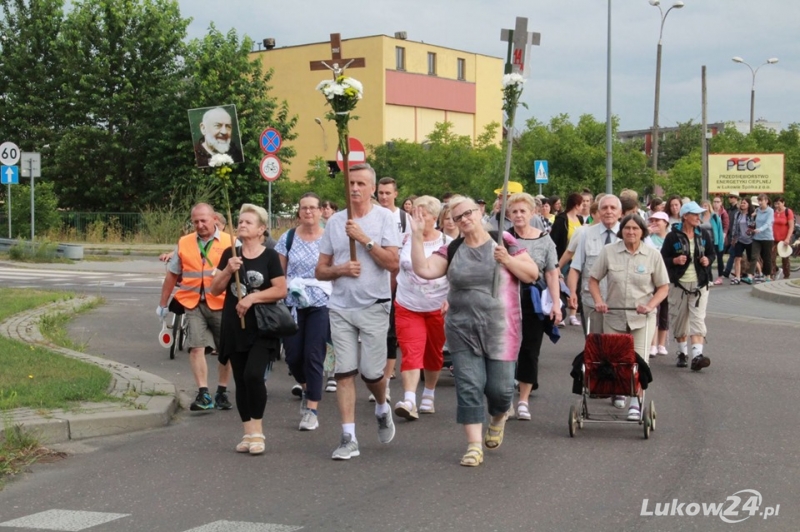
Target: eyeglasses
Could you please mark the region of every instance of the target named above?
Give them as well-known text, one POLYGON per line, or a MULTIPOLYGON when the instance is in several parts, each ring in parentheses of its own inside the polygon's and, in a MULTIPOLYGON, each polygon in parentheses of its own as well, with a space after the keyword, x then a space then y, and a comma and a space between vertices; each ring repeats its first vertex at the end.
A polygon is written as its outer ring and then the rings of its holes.
POLYGON ((452 218, 453 222, 458 223, 463 219, 461 218, 472 216, 470 215, 478 209, 469 209, 458 215, 453 216, 452 218))
POLYGON ((318 209, 320 207, 312 206, 303 206, 299 208, 299 210, 306 211, 313 211, 318 209))

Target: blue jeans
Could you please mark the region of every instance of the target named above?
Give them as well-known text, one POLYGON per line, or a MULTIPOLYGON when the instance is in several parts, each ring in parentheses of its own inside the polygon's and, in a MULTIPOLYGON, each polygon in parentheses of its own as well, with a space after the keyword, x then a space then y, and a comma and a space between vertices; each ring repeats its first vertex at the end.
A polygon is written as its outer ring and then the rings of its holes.
POLYGON ((489 414, 493 417, 498 416, 509 410, 514 392, 515 361, 508 361, 492 360, 482 356, 478 356, 469 350, 451 352, 455 380, 457 401, 457 424, 476 424, 485 422, 485 416, 484 395, 487 401, 489 414))

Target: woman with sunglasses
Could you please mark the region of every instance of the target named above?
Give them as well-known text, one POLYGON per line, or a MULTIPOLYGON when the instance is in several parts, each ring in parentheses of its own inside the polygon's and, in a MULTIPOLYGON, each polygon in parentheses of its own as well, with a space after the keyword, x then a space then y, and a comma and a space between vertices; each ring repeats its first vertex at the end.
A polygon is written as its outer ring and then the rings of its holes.
POLYGON ((422 211, 416 209, 413 215, 411 257, 414 273, 423 279, 435 279, 446 275, 450 286, 448 297, 449 309, 445 319, 445 329, 456 381, 457 422, 464 425, 468 446, 460 465, 473 467, 481 464, 484 457, 483 446, 492 451, 502 445, 505 425, 513 396, 515 364, 521 343, 520 281, 532 284, 539 276, 539 269, 523 247, 508 233, 503 233, 503 245, 498 245, 481 223, 480 209, 471 198, 456 196, 449 199, 452 218, 464 236, 426 257, 424 250, 424 220, 422 211), (499 262, 500 283, 497 297, 493 297, 493 276, 499 262), (487 431, 482 436, 482 424, 485 419, 484 395, 491 418, 487 431))

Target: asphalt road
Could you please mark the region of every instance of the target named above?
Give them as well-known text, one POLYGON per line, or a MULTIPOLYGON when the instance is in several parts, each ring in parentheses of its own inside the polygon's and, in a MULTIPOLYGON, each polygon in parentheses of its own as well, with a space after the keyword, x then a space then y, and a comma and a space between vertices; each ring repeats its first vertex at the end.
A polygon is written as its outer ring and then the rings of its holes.
MULTIPOLYGON (((465 446, 462 430, 455 422, 455 397, 452 379, 444 376, 437 392, 436 414, 411 423, 396 419, 397 437, 388 445, 378 444, 373 409, 363 386, 359 395, 356 426, 362 455, 344 463, 329 459, 340 434, 334 394, 325 394, 320 407, 320 429, 299 433, 299 401, 289 394, 293 381, 280 362, 268 380, 269 400, 265 417, 268 451, 261 457, 241 456, 232 451, 242 432, 236 411, 195 414, 184 411, 165 429, 69 444, 67 460, 33 466, 31 473, 10 483, 0 494, 0 532, 27 523, 31 530, 170 531, 378 530, 596 530, 797 530, 800 517, 797 386, 800 377, 795 340, 800 324, 800 309, 747 297, 748 287, 722 287, 712 293, 707 352, 713 364, 699 374, 675 367, 672 355, 653 361, 654 381, 646 396, 658 407, 657 428, 646 441, 639 425, 588 425, 571 439, 567 427, 569 406, 579 398, 571 393, 570 362, 583 345, 579 329, 568 326, 559 344, 544 343, 540 373, 541 386, 531 401, 532 422, 509 421, 505 441, 478 469, 457 465, 465 446), (703 516, 703 505, 724 503, 728 521, 747 519, 736 526, 715 515, 703 516), (43 522, 67 522, 52 510, 73 511, 74 528, 43 528, 43 522), (94 518, 111 520, 84 529, 94 518), (668 516, 650 515, 668 505, 668 516)), ((185 354, 172 361, 156 341, 159 326, 154 311, 158 296, 157 284, 78 288, 89 292, 101 290, 108 304, 76 319, 69 328, 74 338, 88 342, 87 350, 165 376, 190 393, 194 389, 185 354)), ((592 408, 613 412, 606 400, 592 400, 592 408)), ((398 379, 391 384, 394 400, 403 394, 398 379)))

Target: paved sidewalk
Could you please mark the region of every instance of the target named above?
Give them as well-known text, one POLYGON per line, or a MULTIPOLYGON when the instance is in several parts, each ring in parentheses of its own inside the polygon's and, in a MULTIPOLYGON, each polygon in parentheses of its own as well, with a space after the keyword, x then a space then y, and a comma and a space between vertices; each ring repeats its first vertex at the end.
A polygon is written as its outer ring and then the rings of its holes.
POLYGON ((25 429, 34 433, 42 443, 50 444, 99 436, 113 435, 167 425, 178 408, 178 403, 176 387, 165 379, 123 364, 50 344, 40 333, 38 323, 44 314, 56 312, 68 312, 95 298, 78 297, 14 315, 0 324, 0 334, 27 344, 37 344, 64 355, 100 366, 112 374, 112 383, 109 394, 123 400, 119 402, 83 403, 74 409, 46 411, 27 409, 18 409, 11 412, 10 425, 22 425, 25 429))

